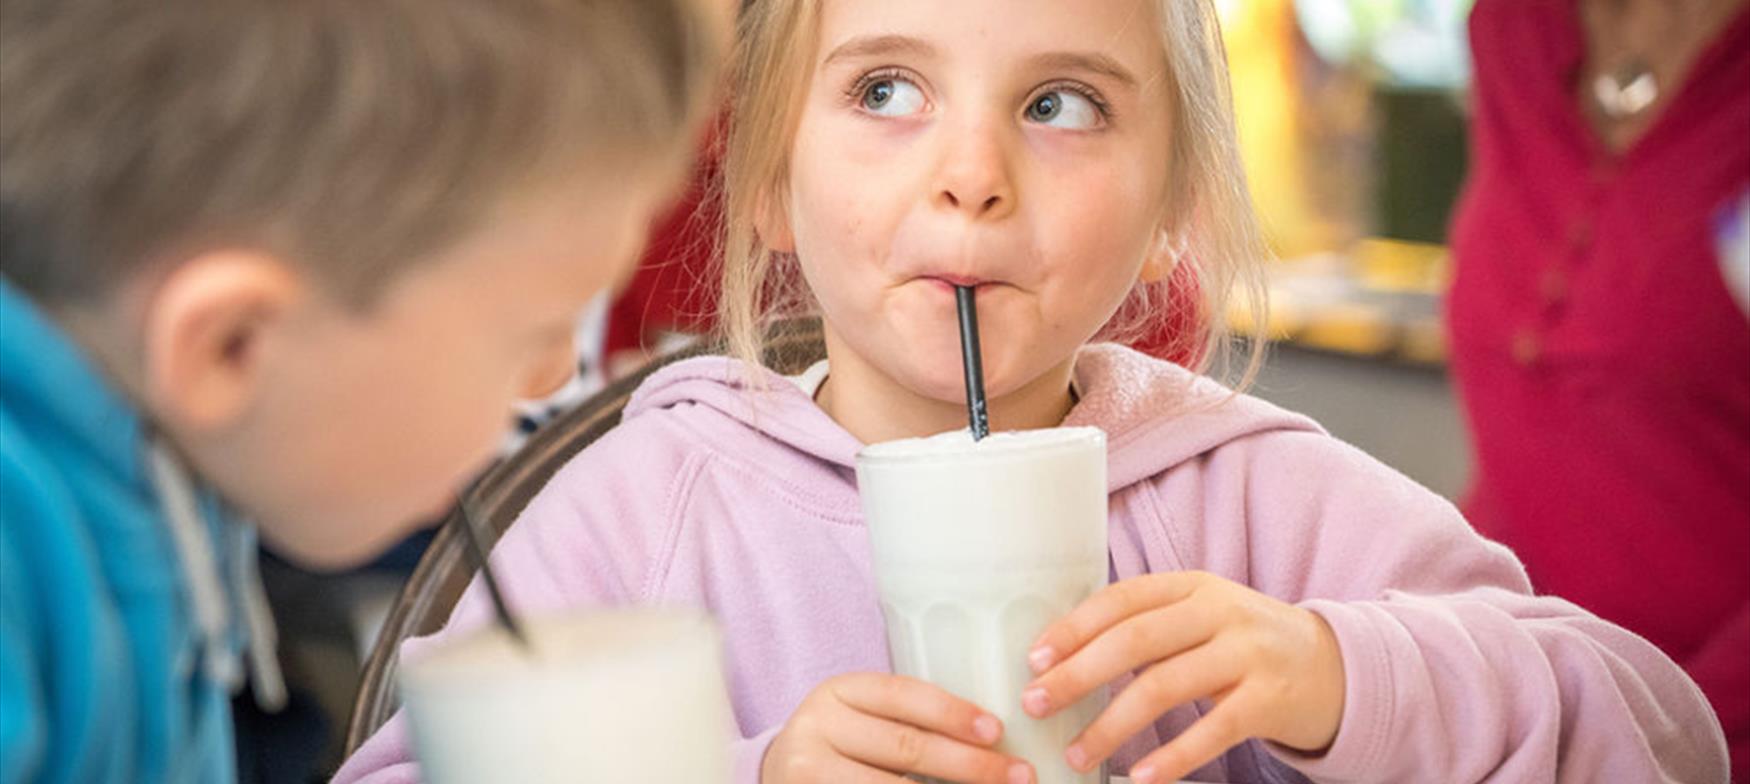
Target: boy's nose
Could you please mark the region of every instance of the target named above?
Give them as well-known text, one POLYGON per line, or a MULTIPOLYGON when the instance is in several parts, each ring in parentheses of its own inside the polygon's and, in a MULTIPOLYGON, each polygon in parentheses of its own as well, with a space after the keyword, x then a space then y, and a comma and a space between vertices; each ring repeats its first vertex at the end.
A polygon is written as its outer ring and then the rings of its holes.
POLYGON ((963 212, 976 221, 1001 218, 1013 210, 1016 199, 1002 142, 986 129, 969 129, 963 134, 964 143, 949 146, 939 167, 936 202, 945 209, 963 212))

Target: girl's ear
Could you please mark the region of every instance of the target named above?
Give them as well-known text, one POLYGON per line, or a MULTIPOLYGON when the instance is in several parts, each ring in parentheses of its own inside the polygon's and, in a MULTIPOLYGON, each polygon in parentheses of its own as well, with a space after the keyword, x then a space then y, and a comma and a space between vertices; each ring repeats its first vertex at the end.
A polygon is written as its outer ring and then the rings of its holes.
POLYGON ((781 253, 795 253, 794 235, 787 209, 787 200, 778 194, 768 191, 761 195, 757 203, 755 219, 755 227, 760 241, 770 250, 781 253))
POLYGON ((1139 281, 1145 284, 1153 284, 1161 282, 1168 278, 1185 253, 1186 241, 1183 234, 1162 229, 1158 232, 1155 240, 1139 272, 1139 281))

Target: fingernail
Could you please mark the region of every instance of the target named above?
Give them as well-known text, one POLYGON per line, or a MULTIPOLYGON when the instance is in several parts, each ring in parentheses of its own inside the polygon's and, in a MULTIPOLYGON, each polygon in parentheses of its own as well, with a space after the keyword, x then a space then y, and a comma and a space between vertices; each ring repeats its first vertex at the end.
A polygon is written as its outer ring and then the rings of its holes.
POLYGON ((1134 784, 1154 784, 1155 778, 1157 771, 1154 766, 1145 764, 1131 769, 1130 776, 1134 784))
POLYGON ((996 742, 1001 737, 1002 729, 1000 721, 993 716, 985 714, 975 719, 974 726, 975 736, 981 741, 988 744, 996 742))
POLYGON ((1025 691, 1022 696, 1022 707, 1028 714, 1037 718, 1042 717, 1049 711, 1050 706, 1049 695, 1043 688, 1034 687, 1025 691))
POLYGON ((1010 784, 1031 784, 1034 780, 1030 766, 1024 763, 1015 763, 1009 767, 1007 774, 1007 779, 1010 784))
POLYGON ((1052 647, 1042 645, 1034 648, 1028 655, 1028 662, 1034 674, 1040 674, 1049 669, 1055 660, 1056 654, 1052 647))
POLYGON ((1080 771, 1085 771, 1088 764, 1088 756, 1085 750, 1078 743, 1066 748, 1065 757, 1071 768, 1080 771))

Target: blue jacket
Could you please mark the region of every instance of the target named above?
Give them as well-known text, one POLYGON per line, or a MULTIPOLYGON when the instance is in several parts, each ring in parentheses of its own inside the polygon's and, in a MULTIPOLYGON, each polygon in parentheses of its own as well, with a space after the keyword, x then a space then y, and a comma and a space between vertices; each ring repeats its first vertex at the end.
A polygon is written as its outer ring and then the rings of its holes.
POLYGON ((150 442, 142 418, 59 328, 20 291, 0 279, 0 782, 114 782, 118 784, 233 781, 236 775, 228 692, 238 679, 243 612, 236 589, 241 554, 253 547, 253 532, 224 521, 213 498, 196 493, 179 530, 165 511, 162 468, 149 457, 150 442), (191 531, 206 539, 195 558, 186 545, 191 531))

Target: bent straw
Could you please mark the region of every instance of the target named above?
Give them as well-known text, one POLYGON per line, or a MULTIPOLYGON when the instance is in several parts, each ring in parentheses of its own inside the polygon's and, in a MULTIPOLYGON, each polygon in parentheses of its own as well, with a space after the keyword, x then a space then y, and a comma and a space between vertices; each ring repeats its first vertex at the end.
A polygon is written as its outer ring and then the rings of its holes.
POLYGON ((510 612, 488 558, 488 552, 479 529, 475 523, 471 505, 465 499, 459 503, 461 511, 457 524, 461 526, 468 553, 478 568, 499 624, 518 642, 527 647, 529 642, 519 623, 510 612))

